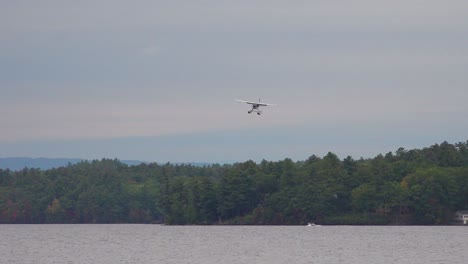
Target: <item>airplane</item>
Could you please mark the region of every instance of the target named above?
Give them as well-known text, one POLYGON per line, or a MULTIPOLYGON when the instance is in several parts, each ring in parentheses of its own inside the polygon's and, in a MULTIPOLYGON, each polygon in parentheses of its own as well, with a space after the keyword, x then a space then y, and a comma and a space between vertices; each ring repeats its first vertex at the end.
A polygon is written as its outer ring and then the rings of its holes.
POLYGON ((258 102, 247 101, 243 100, 235 99, 235 101, 236 101, 252 105, 252 109, 248 111, 248 114, 252 114, 250 113, 255 112, 258 114, 256 115, 261 115, 263 111, 259 109, 262 106, 273 106, 276 104, 261 103, 260 100, 260 98, 258 102))

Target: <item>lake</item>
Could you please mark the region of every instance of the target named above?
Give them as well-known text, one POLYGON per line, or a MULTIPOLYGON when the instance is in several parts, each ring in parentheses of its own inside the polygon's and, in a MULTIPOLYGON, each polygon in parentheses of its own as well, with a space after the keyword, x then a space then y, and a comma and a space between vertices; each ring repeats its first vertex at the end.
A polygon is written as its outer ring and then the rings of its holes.
POLYGON ((135 225, 120 224, 118 225, 0 225, 0 264, 31 264, 81 264, 154 263, 169 264, 198 263, 202 264, 261 263, 269 264, 350 263, 451 263, 468 263, 468 227, 462 226, 274 226, 181 226, 135 225))

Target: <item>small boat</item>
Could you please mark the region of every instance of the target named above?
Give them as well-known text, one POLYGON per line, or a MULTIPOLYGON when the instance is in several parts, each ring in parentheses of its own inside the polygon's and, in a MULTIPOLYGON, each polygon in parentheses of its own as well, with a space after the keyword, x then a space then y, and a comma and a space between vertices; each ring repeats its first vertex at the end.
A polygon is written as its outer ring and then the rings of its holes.
POLYGON ((310 222, 306 225, 310 227, 313 226, 321 226, 319 225, 318 225, 312 222, 311 224, 310 222))

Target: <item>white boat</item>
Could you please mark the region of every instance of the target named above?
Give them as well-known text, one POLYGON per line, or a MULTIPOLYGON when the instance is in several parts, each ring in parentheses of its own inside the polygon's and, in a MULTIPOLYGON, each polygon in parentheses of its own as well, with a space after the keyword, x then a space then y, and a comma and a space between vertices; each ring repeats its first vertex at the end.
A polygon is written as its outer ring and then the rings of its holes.
POLYGON ((306 225, 310 227, 313 226, 321 226, 314 223, 310 223, 310 222, 306 225))

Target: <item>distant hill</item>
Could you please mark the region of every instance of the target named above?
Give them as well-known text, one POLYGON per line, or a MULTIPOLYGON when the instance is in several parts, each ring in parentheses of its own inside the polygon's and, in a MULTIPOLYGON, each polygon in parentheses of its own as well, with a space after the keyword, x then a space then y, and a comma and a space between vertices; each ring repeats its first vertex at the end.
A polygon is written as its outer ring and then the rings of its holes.
POLYGON ((39 158, 17 157, 10 157, 6 158, 0 158, 0 169, 9 169, 13 171, 24 169, 25 167, 30 168, 48 169, 53 168, 65 166, 69 164, 75 164, 83 160, 81 159, 54 158, 39 158))
MULTIPOLYGON (((38 168, 44 170, 66 166, 70 164, 75 164, 85 160, 83 159, 57 158, 40 158, 18 157, 9 157, 5 158, 0 158, 0 169, 9 169, 13 171, 23 170, 25 167, 30 168, 38 168)), ((145 162, 133 160, 127 160, 129 161, 122 160, 122 162, 128 165, 138 165, 145 162)))
MULTIPOLYGON (((44 170, 66 166, 70 164, 72 165, 86 160, 84 159, 58 158, 40 158, 18 157, 8 157, 6 158, 0 158, 0 169, 9 169, 12 171, 16 171, 24 169, 25 167, 30 168, 38 168, 44 170)), ((150 163, 136 160, 121 160, 121 162, 126 164, 130 166, 139 165, 142 163, 150 163)), ((211 163, 204 163, 200 162, 196 163, 192 163, 175 163, 173 164, 178 165, 185 164, 200 167, 211 165, 211 163)))

